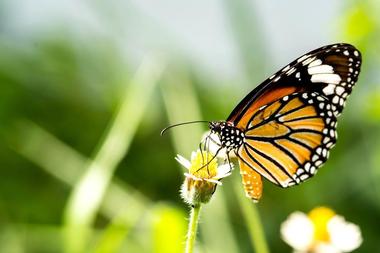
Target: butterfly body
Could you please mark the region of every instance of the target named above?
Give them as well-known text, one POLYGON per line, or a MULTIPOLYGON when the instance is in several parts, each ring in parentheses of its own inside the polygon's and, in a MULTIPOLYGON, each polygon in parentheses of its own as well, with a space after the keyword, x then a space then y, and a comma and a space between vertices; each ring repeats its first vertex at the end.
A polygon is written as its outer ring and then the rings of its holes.
POLYGON ((329 151, 335 144, 337 137, 336 129, 338 117, 344 108, 346 100, 357 80, 360 71, 361 61, 361 56, 358 50, 350 44, 339 43, 319 48, 300 57, 269 78, 248 94, 236 107, 225 121, 210 122, 211 132, 216 133, 220 140, 221 147, 234 152, 238 158, 246 195, 254 200, 260 199, 262 192, 262 177, 284 188, 301 183, 316 174, 319 167, 325 163, 329 156, 329 151))
POLYGON ((221 147, 225 148, 228 152, 232 151, 236 151, 242 144, 243 146, 244 138, 244 132, 234 126, 233 123, 224 121, 212 121, 214 122, 210 122, 210 128, 211 132, 216 134, 219 136, 220 140, 221 147))

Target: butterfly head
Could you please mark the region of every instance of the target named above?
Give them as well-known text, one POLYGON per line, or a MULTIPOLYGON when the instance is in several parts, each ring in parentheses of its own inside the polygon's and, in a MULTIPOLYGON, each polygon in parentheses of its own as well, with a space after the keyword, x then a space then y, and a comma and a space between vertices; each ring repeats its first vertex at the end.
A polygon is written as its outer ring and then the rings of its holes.
POLYGON ((220 140, 221 144, 221 146, 226 148, 229 151, 234 150, 240 147, 243 143, 244 137, 244 133, 233 125, 232 123, 224 121, 213 121, 209 123, 209 127, 212 133, 213 133, 217 134, 220 140))

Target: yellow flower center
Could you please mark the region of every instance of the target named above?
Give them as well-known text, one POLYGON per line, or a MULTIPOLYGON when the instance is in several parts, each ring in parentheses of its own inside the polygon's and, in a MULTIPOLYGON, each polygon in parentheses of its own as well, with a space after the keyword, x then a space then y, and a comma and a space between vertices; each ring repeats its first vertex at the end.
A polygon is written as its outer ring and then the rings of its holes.
POLYGON ((308 213, 309 217, 313 223, 314 227, 314 240, 317 241, 329 242, 330 238, 327 228, 327 225, 330 220, 334 215, 335 217, 335 212, 329 208, 325 207, 319 207, 315 208, 308 213))
POLYGON ((201 179, 210 179, 214 178, 217 174, 217 163, 216 158, 213 159, 214 156, 210 153, 205 151, 201 152, 198 150, 195 155, 191 160, 191 166, 189 169, 189 173, 201 179))

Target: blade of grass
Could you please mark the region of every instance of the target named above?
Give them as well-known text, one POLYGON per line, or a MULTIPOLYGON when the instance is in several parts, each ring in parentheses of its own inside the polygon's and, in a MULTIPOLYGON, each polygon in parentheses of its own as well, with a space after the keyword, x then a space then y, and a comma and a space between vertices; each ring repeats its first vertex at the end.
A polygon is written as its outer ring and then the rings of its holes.
POLYGON ((37 165, 46 172, 51 175, 70 186, 74 186, 76 182, 81 175, 88 161, 88 159, 47 131, 33 122, 26 120, 19 120, 13 124, 11 129, 7 134, 6 142, 10 148, 17 152, 20 155, 37 165))
POLYGON ((243 216, 245 220, 245 224, 247 224, 250 237, 251 244, 254 249, 254 252, 259 253, 269 253, 269 249, 266 241, 264 231, 262 226, 258 209, 254 203, 243 194, 242 188, 240 180, 236 180, 236 176, 233 181, 234 185, 234 191, 242 210, 243 216))
MULTIPOLYGON (((169 124, 174 124, 186 121, 201 120, 202 118, 195 91, 189 79, 184 72, 184 70, 178 68, 171 73, 176 73, 176 75, 170 74, 165 75, 166 82, 164 82, 160 85, 161 91, 169 120, 169 124)), ((195 138, 201 137, 203 133, 202 126, 197 124, 191 125, 176 128, 171 130, 172 141, 175 148, 181 154, 187 155, 194 150, 194 146, 198 144, 195 138), (190 130, 192 134, 188 134, 190 130)))
POLYGON ((225 192, 225 188, 223 186, 216 191, 215 195, 210 203, 204 206, 203 214, 204 220, 201 225, 202 231, 204 235, 204 242, 206 242, 205 246, 211 252, 240 252, 239 248, 230 219, 228 214, 227 203, 227 197, 225 192))
POLYGON ((227 21, 229 21, 232 34, 232 37, 235 41, 236 46, 245 70, 245 74, 248 78, 251 84, 259 81, 257 73, 263 72, 266 62, 262 60, 266 58, 264 56, 265 45, 262 38, 264 38, 263 33, 258 24, 259 24, 257 16, 253 8, 253 2, 241 0, 224 0, 224 9, 227 17, 227 21))
MULTIPOLYGON (((14 150, 19 154, 32 162, 48 173, 69 186, 74 186, 77 180, 82 174, 86 164, 88 163, 88 159, 75 150, 70 147, 45 130, 34 123, 26 120, 17 122, 13 127, 12 131, 7 135, 18 138, 8 138, 6 141, 10 148, 14 150)), ((107 190, 104 200, 101 204, 101 213, 107 217, 111 218, 118 214, 118 210, 126 210, 131 211, 136 210, 136 213, 140 213, 140 211, 145 209, 149 202, 144 196, 128 185, 119 181, 115 177, 107 190)))
POLYGON ((162 64, 150 58, 145 60, 138 70, 135 77, 128 86, 120 108, 113 119, 101 145, 93 160, 89 163, 84 174, 74 188, 64 211, 64 215, 66 227, 65 236, 67 243, 65 243, 67 252, 83 252, 89 235, 89 229, 95 218, 98 209, 116 168, 119 163, 126 153, 143 115, 145 109, 150 101, 150 97, 163 69, 162 64))
MULTIPOLYGON (((8 146, 27 159, 39 166, 45 171, 70 186, 75 186, 76 180, 80 177, 88 159, 70 147, 42 128, 30 121, 23 120, 18 122, 12 128, 12 132, 7 133, 7 136, 17 136, 17 138, 10 138, 6 139, 8 146)), ((101 213, 112 220, 110 227, 117 223, 117 226, 122 228, 118 230, 120 237, 123 232, 124 240, 130 230, 141 217, 142 213, 147 209, 149 202, 144 196, 128 185, 114 178, 109 187, 100 208, 101 213)), ((107 228, 104 235, 101 236, 101 242, 109 233, 107 228)), ((121 245, 115 239, 113 247, 116 248, 121 245)))

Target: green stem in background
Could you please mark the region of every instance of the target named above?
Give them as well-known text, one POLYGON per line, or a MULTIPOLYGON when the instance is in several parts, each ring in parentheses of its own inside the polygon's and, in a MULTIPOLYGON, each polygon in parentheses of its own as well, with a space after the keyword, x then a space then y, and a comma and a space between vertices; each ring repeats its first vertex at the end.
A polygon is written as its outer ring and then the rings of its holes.
POLYGON ((258 210, 255 204, 251 201, 245 197, 242 191, 240 181, 234 180, 235 194, 238 196, 238 200, 240 205, 247 225, 248 225, 248 229, 252 246, 254 248, 254 252, 259 253, 269 253, 269 249, 266 240, 265 235, 258 210))
POLYGON ((190 214, 189 224, 188 229, 186 243, 185 253, 191 253, 193 252, 196 236, 198 223, 200 211, 201 210, 201 206, 200 204, 192 207, 190 214))

